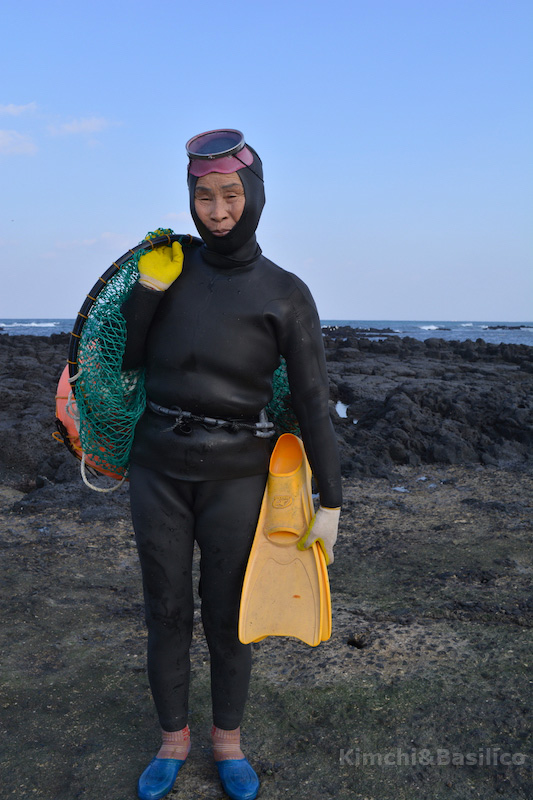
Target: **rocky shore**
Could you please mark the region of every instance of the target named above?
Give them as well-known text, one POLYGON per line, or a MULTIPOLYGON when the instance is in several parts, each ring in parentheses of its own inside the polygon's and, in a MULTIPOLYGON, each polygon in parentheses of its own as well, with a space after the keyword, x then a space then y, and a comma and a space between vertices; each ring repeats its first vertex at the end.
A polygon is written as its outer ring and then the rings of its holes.
POLYGON ((533 443, 533 349, 524 345, 487 344, 483 340, 447 342, 433 337, 424 341, 387 336, 383 341, 371 341, 349 328, 325 329, 325 342, 333 399, 345 405, 346 419, 336 417, 335 422, 342 450, 344 474, 387 476, 395 465, 480 463, 493 465, 525 461, 531 456, 533 443))
MULTIPOLYGON (((528 799, 532 783, 530 710, 533 445, 533 349, 527 346, 412 339, 330 327, 324 333, 331 387, 331 413, 341 448, 345 499, 335 563, 330 570, 333 604, 332 639, 314 650, 294 640, 268 639, 254 646, 255 662, 249 705, 243 726, 246 751, 261 776, 261 800, 303 796, 344 800, 528 799)), ((144 662, 145 640, 141 591, 125 486, 109 496, 91 492, 80 481, 78 463, 53 437, 55 388, 66 359, 69 337, 0 336, 0 545, 2 549, 2 729, 3 735, 2 796, 48 800, 134 799, 136 778, 156 749, 158 734, 149 695, 144 662)), ((191 706, 192 752, 170 798, 217 800, 222 796, 209 755, 209 663, 196 608, 191 706)))
MULTIPOLYGON (((446 341, 434 338, 421 341, 389 335, 380 340, 371 340, 369 333, 347 328, 323 328, 331 390, 331 413, 341 447, 343 475, 386 477, 397 465, 464 464, 500 465, 529 462, 533 449, 533 349, 524 345, 494 345, 481 341, 446 341)), ((52 438, 55 388, 66 359, 69 335, 59 334, 48 337, 20 336, 0 338, 0 401, 3 410, 0 434, 0 482, 23 491, 70 481, 75 471, 73 460, 52 438)))

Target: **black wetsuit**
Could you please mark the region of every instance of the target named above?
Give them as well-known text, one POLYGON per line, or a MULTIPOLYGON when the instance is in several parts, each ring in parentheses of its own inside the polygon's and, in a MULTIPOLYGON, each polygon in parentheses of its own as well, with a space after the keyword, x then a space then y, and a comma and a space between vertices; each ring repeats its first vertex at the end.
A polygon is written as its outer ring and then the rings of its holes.
MULTIPOLYGON (((210 650, 214 722, 219 728, 234 729, 240 724, 246 698, 250 667, 250 646, 241 645, 237 636, 238 609, 243 576, 257 521, 271 450, 271 440, 258 438, 247 430, 208 429, 194 423, 188 436, 172 429, 172 421, 147 409, 137 427, 131 457, 130 485, 133 522, 142 566, 149 640, 148 663, 151 686, 162 728, 175 731, 186 725, 190 642, 193 606, 191 575, 192 548, 195 538, 201 548, 202 618, 210 650)), ((293 405, 323 505, 334 508, 341 504, 340 470, 336 440, 328 410, 329 393, 319 317, 307 287, 297 278, 263 257, 253 235, 230 253, 216 252, 205 246, 186 248, 183 273, 164 294, 137 285, 122 308, 129 329, 124 368, 145 364, 147 397, 161 405, 217 418, 254 420, 272 397, 272 375, 282 354, 286 360, 293 405)), ((243 229, 247 236, 253 223, 246 215, 258 177, 244 169, 239 172, 247 194, 243 229)), ((202 236, 211 244, 208 235, 195 219, 202 236)))

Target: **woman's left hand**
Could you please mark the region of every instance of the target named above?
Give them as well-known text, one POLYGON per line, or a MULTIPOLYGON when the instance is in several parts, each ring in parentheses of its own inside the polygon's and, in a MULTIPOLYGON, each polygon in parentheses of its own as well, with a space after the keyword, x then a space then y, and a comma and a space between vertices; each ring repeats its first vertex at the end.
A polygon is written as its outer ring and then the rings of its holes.
POLYGON ((340 513, 341 508, 328 508, 320 506, 312 520, 305 536, 299 541, 297 546, 301 550, 308 548, 316 541, 320 544, 325 555, 327 565, 333 563, 334 559, 333 550, 337 537, 340 513))

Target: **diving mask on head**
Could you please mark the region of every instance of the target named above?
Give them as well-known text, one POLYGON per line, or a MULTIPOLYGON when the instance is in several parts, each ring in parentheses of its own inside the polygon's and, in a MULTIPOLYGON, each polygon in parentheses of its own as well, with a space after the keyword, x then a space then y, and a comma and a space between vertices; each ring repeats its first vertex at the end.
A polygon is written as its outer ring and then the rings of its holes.
POLYGON ((196 135, 187 142, 186 148, 189 158, 188 173, 196 177, 201 177, 212 172, 228 174, 252 165, 255 157, 247 146, 242 132, 234 129, 219 129, 196 135))
POLYGON ((211 258, 213 253, 226 257, 231 257, 231 265, 250 263, 260 255, 261 251, 255 239, 255 233, 265 201, 262 165, 260 157, 252 147, 246 144, 242 132, 232 129, 219 129, 200 134, 187 141, 186 148, 189 157, 188 180, 191 214, 197 229, 207 248, 204 257, 211 258), (197 182, 210 173, 230 174, 237 172, 245 192, 245 204, 242 215, 233 228, 223 237, 215 236, 200 219, 196 211, 195 194, 197 182))

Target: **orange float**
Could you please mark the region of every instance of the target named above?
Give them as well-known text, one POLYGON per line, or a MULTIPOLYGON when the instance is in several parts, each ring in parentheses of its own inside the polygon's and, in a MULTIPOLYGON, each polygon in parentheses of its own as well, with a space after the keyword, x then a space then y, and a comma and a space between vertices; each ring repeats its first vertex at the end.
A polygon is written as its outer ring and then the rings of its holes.
POLYGON ((54 434, 55 439, 66 445, 70 452, 82 462, 82 477, 84 467, 89 467, 101 474, 106 475, 118 480, 124 480, 124 474, 107 468, 105 454, 105 446, 101 445, 102 457, 95 458, 84 453, 80 439, 78 424, 79 417, 76 403, 69 379, 69 369, 67 364, 62 373, 56 391, 56 423, 59 431, 54 434))

